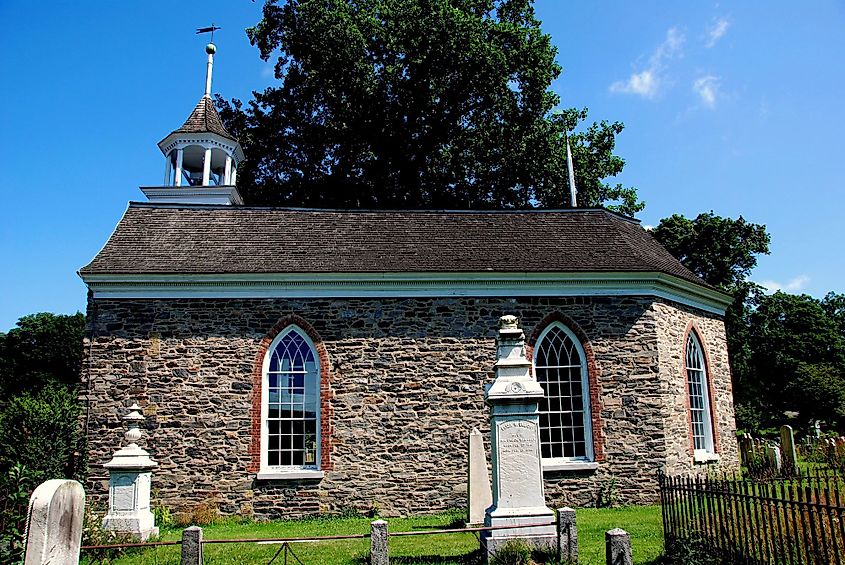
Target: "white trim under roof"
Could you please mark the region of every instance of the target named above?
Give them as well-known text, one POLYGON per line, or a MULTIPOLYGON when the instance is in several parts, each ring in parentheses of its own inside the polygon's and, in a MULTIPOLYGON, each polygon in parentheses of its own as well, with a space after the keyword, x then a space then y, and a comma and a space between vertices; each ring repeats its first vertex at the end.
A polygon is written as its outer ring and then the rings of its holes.
POLYGON ((722 316, 733 300, 731 296, 674 276, 656 272, 572 273, 502 272, 475 272, 471 273, 330 273, 242 274, 79 274, 96 298, 134 299, 207 298, 367 298, 457 297, 652 296, 667 299, 722 316))

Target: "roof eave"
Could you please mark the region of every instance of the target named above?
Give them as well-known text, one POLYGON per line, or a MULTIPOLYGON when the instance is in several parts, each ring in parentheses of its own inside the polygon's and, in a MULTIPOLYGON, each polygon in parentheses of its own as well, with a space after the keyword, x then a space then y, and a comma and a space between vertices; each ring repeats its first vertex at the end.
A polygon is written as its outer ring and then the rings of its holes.
POLYGON ((557 272, 553 273, 521 272, 293 273, 122 274, 90 272, 89 266, 80 270, 79 275, 98 298, 278 298, 337 297, 487 296, 627 296, 648 295, 670 299, 722 316, 733 300, 731 296, 720 291, 663 272, 557 272))

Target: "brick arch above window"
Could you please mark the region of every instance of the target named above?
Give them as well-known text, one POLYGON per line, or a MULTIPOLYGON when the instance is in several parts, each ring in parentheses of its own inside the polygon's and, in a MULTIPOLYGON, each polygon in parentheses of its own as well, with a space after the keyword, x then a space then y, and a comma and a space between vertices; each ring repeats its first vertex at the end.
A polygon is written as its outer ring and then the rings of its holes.
POLYGON ((695 320, 690 320, 687 324, 682 340, 679 346, 681 351, 680 372, 684 385, 684 401, 688 425, 689 455, 695 455, 695 444, 692 421, 686 357, 686 352, 690 335, 694 335, 698 342, 703 360, 709 406, 709 414, 714 453, 721 453, 719 430, 717 425, 716 408, 716 398, 712 375, 712 366, 709 355, 709 348, 701 330, 695 320))
POLYGON ((601 391, 598 380, 599 372, 594 353, 589 339, 586 334, 573 319, 559 311, 554 311, 546 316, 534 327, 526 341, 526 358, 534 360, 534 349, 538 341, 545 331, 551 324, 560 323, 570 330, 578 340, 584 352, 589 390, 589 397, 592 434, 593 457, 596 462, 605 461, 603 426, 600 401, 601 391))
POLYGON ((253 361, 251 405, 250 409, 251 431, 249 472, 258 473, 261 465, 262 392, 264 376, 263 371, 264 361, 269 349, 280 333, 293 326, 307 335, 313 345, 319 360, 320 382, 319 392, 320 396, 320 471, 328 471, 332 469, 331 453, 333 446, 333 417, 330 362, 322 339, 310 323, 298 315, 291 314, 282 318, 267 332, 261 340, 253 361))

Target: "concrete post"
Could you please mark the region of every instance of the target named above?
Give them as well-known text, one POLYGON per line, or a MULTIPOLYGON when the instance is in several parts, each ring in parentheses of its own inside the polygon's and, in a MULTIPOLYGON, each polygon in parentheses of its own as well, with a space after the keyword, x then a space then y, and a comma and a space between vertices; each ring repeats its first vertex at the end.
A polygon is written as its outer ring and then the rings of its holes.
POLYGON ((202 527, 192 526, 183 530, 182 536, 181 553, 181 565, 203 565, 202 527))
POLYGON ((607 531, 605 535, 606 549, 606 565, 633 565, 630 537, 628 533, 621 529, 617 528, 612 530, 607 531))
POLYGON ((79 561, 85 501, 84 491, 81 484, 72 480, 52 479, 43 483, 36 488, 30 498, 25 537, 25 565, 76 565, 79 561))
POLYGON ((576 520, 576 514, 573 508, 565 507, 557 510, 558 550, 558 556, 561 561, 567 560, 573 563, 577 562, 578 558, 578 544, 576 520))
POLYGON ((371 534, 370 565, 389 565, 388 536, 388 525, 386 521, 382 520, 371 521, 371 534))

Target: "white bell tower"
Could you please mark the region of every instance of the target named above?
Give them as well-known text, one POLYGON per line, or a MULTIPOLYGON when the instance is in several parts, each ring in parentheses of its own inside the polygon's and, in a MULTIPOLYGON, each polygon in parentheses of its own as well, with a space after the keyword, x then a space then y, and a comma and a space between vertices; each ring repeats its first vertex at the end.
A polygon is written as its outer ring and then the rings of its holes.
POLYGON ((207 55, 207 69, 204 95, 183 125, 170 134, 157 144, 165 157, 165 169, 163 186, 141 187, 142 191, 151 202, 161 202, 185 204, 218 204, 239 205, 244 204, 236 188, 237 168, 244 157, 240 144, 225 128, 211 98, 211 89, 213 62, 216 46, 210 42, 205 48, 207 55))

